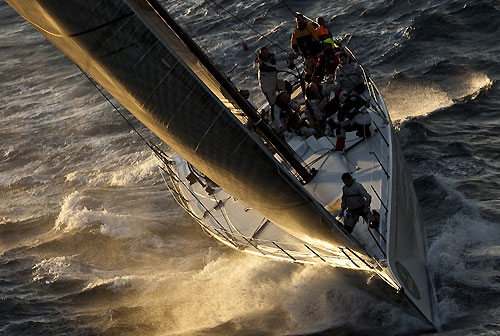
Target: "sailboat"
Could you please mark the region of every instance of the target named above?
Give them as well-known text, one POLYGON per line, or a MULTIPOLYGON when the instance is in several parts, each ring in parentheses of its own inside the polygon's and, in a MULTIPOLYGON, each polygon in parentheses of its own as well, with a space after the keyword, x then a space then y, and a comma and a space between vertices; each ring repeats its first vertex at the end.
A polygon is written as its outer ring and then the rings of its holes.
POLYGON ((373 135, 365 139, 349 134, 344 152, 334 152, 334 141, 330 136, 298 138, 286 142, 276 134, 255 108, 239 91, 156 0, 91 0, 75 2, 55 0, 6 0, 16 11, 147 127, 178 154, 169 156, 156 149, 164 164, 162 170, 175 198, 208 233, 223 243, 242 251, 298 263, 323 263, 352 274, 353 282, 410 311, 424 320, 433 328, 439 328, 436 299, 426 264, 426 243, 422 225, 422 218, 400 146, 383 99, 373 81, 366 74, 364 94, 372 120, 373 135), (352 234, 348 233, 337 218, 342 190, 341 174, 349 171, 372 195, 372 208, 381 213, 378 229, 359 223, 352 234))

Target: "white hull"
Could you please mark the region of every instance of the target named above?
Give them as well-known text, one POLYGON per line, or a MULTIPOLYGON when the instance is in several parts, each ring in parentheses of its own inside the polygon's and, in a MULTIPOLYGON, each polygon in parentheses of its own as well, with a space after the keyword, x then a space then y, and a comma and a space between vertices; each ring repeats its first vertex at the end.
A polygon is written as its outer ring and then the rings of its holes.
MULTIPOLYGON (((394 187, 395 179, 391 178, 394 162, 393 151, 400 151, 399 147, 393 145, 394 135, 391 122, 384 103, 375 86, 370 84, 371 95, 366 91, 366 97, 370 96, 371 104, 370 111, 374 131, 371 137, 364 139, 359 138, 352 132, 347 134, 345 152, 334 152, 336 137, 306 138, 296 137, 288 141, 290 146, 310 168, 314 168, 318 171, 313 180, 304 186, 311 195, 334 216, 339 212, 343 183, 340 176, 345 172, 350 172, 357 181, 362 184, 372 197, 371 209, 379 212, 381 216, 379 230, 372 230, 361 217, 351 236, 363 246, 372 258, 368 259, 348 248, 328 249, 308 243, 288 233, 208 180, 180 156, 175 154, 166 170, 174 196, 202 227, 207 232, 224 244, 241 251, 267 257, 299 263, 321 263, 340 268, 358 270, 364 282, 376 273, 391 289, 382 290, 386 294, 391 291, 390 298, 399 297, 394 302, 409 306, 422 314, 431 323, 436 324, 436 313, 432 288, 428 289, 427 309, 422 307, 409 296, 405 294, 404 287, 409 283, 402 283, 395 274, 388 259, 388 255, 396 241, 391 235, 391 228, 392 200, 394 187)), ((428 283, 427 272, 423 272, 421 282, 428 283)), ((418 212, 418 205, 413 203, 414 211, 418 212)))

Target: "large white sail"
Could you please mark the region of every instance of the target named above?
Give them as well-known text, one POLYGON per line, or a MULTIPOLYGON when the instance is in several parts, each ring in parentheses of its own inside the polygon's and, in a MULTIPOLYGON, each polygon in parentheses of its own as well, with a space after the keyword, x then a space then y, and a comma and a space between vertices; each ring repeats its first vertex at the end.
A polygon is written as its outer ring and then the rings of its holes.
POLYGON ((329 248, 344 246, 363 254, 364 250, 338 227, 331 215, 306 191, 295 177, 276 160, 271 152, 229 110, 227 104, 233 104, 231 97, 166 22, 165 13, 160 15, 158 2, 149 0, 93 0, 74 2, 55 0, 40 1, 32 0, 8 0, 9 4, 31 23, 49 40, 110 93, 126 108, 158 136, 200 170, 231 194, 259 212, 290 233, 309 243, 329 248), (227 97, 226 105, 220 100, 227 97))

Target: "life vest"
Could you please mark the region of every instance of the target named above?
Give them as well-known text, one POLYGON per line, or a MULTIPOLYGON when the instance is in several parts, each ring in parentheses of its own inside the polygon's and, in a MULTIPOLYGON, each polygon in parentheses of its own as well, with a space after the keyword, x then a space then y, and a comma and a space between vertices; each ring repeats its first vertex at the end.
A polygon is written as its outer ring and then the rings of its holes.
MULTIPOLYGON (((332 49, 334 49, 339 48, 339 47, 332 38, 327 38, 323 40, 323 43, 327 43, 332 45, 332 49)), ((317 29, 321 28, 323 27, 320 27, 317 29)), ((326 32, 326 29, 325 30, 326 32)))
POLYGON ((319 40, 323 40, 323 41, 327 39, 330 35, 329 31, 324 27, 323 26, 319 26, 316 30, 317 35, 319 39, 319 40))

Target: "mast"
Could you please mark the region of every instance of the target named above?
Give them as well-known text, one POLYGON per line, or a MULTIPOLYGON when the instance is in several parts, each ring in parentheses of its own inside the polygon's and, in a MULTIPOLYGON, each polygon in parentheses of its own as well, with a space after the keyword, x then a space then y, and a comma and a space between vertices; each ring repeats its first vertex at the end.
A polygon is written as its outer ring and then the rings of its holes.
POLYGON ((170 27, 179 37, 199 60, 212 74, 234 100, 235 102, 255 126, 263 133, 266 138, 275 148, 278 152, 295 170, 298 173, 305 183, 309 182, 314 176, 308 169, 304 167, 301 161, 296 154, 269 126, 261 117, 254 107, 242 96, 234 85, 219 69, 204 52, 183 29, 176 22, 157 0, 146 0, 157 13, 170 27))

